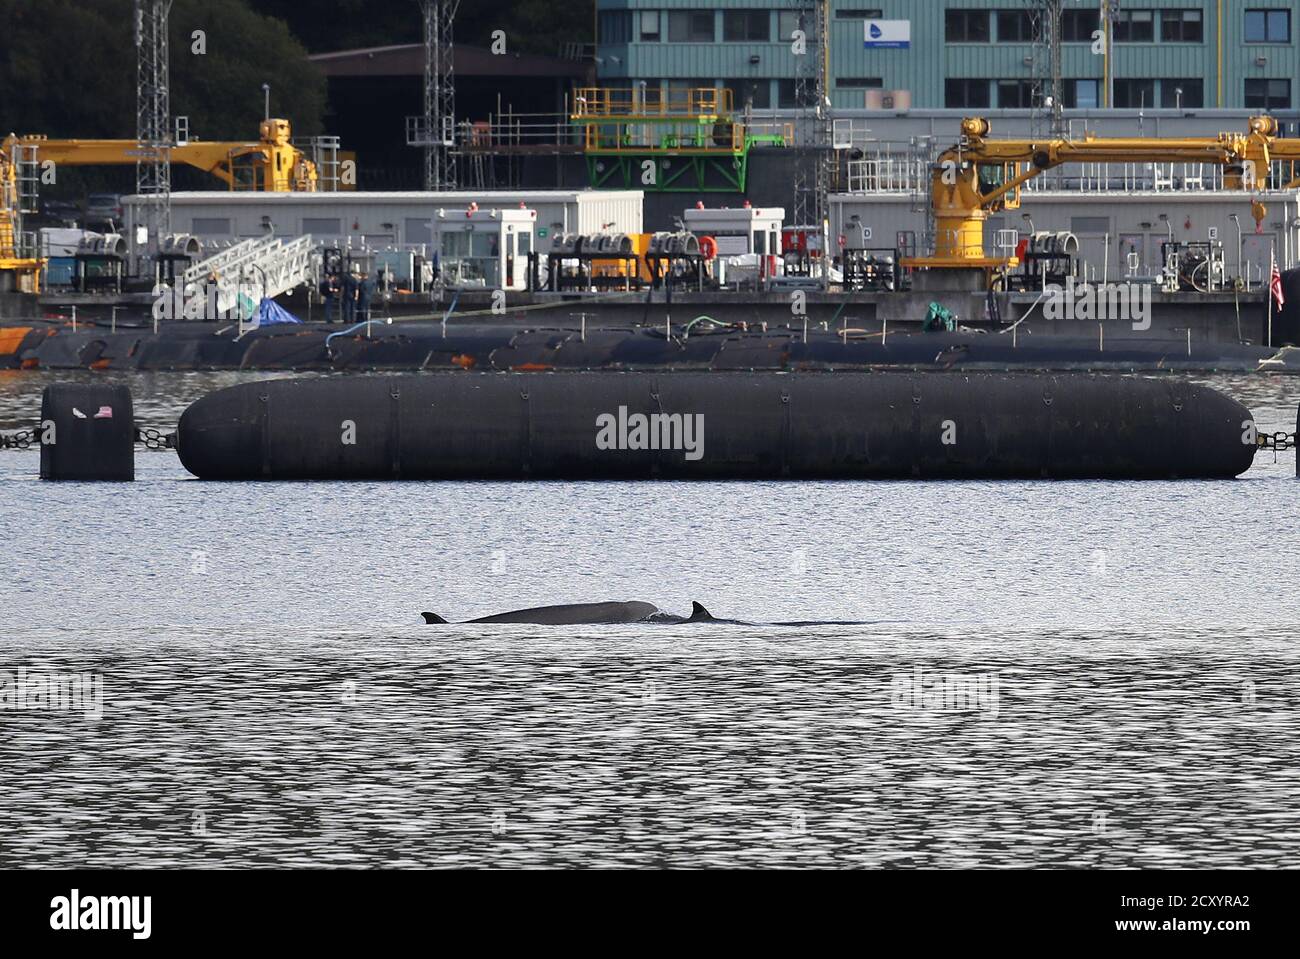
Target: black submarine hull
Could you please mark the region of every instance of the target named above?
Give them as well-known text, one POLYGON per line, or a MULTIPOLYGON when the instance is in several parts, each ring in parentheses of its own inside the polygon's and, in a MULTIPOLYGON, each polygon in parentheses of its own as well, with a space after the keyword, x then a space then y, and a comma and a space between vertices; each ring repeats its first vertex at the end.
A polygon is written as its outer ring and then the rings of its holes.
POLYGON ((798 479, 1227 478, 1249 469, 1256 449, 1244 439, 1249 410, 1212 389, 1179 381, 1075 374, 775 373, 574 373, 485 373, 286 379, 236 385, 193 402, 180 419, 176 447, 186 469, 199 478, 231 480, 360 479, 798 479))

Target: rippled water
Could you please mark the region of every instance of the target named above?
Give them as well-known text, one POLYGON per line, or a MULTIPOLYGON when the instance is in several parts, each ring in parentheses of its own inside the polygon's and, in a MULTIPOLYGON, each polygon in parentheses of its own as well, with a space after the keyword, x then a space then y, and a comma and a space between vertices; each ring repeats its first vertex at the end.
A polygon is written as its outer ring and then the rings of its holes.
MULTIPOLYGON (((1300 633, 1291 618, 1297 554, 1295 454, 1263 455, 1240 481, 1199 483, 207 484, 188 480, 172 454, 140 454, 135 485, 40 484, 34 453, 0 453, 0 500, 8 541, 0 583, 6 616, 0 670, 94 674, 103 680, 102 718, 77 710, 0 709, 0 866, 882 865, 887 866, 1294 866, 1300 851, 1300 633), (861 619, 863 626, 424 627, 417 612, 429 608, 455 620, 537 603, 640 598, 681 613, 697 598, 716 614, 759 622, 790 619, 861 619)), ((129 376, 141 421, 167 426, 187 401, 237 374, 129 376)), ((1300 380, 1211 379, 1252 406, 1263 429, 1293 429, 1300 380)), ((42 379, 0 375, 0 427, 31 417, 42 379)))

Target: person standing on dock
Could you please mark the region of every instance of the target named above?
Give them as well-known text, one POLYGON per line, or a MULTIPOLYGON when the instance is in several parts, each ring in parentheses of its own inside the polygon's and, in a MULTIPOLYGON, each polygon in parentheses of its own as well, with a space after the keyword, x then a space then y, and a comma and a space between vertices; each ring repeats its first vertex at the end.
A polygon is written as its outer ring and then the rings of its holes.
POLYGON ((338 274, 327 272, 321 285, 321 291, 324 303, 325 324, 331 324, 334 320, 334 315, 338 312, 340 289, 338 274))
POLYGON ((360 273, 358 268, 355 264, 344 276, 342 287, 343 301, 343 322, 346 326, 356 322, 357 301, 360 273))

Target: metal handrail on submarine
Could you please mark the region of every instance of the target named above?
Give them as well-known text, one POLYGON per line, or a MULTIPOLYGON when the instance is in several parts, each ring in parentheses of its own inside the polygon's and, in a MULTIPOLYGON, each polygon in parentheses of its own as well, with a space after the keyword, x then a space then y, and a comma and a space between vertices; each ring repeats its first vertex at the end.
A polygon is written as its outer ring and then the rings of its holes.
MULTIPOLYGON (((1277 120, 1268 116, 1250 117, 1246 133, 1221 133, 1214 137, 1170 138, 1101 138, 1090 132, 1081 139, 998 139, 990 137, 991 125, 984 117, 963 118, 960 141, 940 155, 931 172, 931 207, 936 235, 934 256, 904 258, 901 265, 916 269, 983 269, 997 274, 1020 264, 1015 256, 988 256, 984 248, 984 223, 991 213, 1019 208, 1021 186, 1046 171, 1071 162, 1187 162, 1216 164, 1225 167, 1224 188, 1251 193, 1265 189, 1273 162, 1291 163, 1290 177, 1283 188, 1300 186, 1296 164, 1300 162, 1300 139, 1279 138, 1277 120)), ((1262 207, 1256 207, 1256 218, 1261 218, 1262 207)))

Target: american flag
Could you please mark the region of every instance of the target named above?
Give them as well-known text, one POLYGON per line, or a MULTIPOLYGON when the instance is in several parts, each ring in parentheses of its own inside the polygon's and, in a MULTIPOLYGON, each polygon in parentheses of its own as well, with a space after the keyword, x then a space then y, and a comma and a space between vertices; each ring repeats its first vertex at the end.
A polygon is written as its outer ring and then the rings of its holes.
POLYGON ((1285 299, 1282 286, 1281 276, 1275 259, 1272 259, 1270 286, 1270 292, 1276 305, 1277 310, 1281 311, 1285 304, 1285 299))

